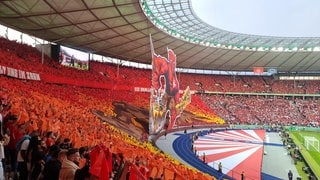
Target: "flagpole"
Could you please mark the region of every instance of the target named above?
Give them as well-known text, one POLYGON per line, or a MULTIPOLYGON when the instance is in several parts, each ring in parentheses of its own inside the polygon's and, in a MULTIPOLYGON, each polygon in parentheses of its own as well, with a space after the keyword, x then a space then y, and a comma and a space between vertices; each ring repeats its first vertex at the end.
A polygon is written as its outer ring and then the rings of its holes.
POLYGON ((154 137, 153 136, 152 134, 154 130, 154 126, 153 109, 153 105, 152 107, 153 99, 154 89, 153 85, 154 83, 152 82, 153 80, 154 64, 153 65, 154 57, 154 48, 151 33, 149 35, 150 46, 151 54, 151 64, 152 68, 151 81, 150 96, 149 109, 149 137, 149 141, 152 141, 154 137))
MULTIPOLYGON (((150 47, 151 55, 151 64, 152 68, 151 66, 152 70, 152 74, 154 70, 154 61, 153 63, 154 59, 154 54, 155 52, 153 43, 151 34, 149 34, 150 47)), ((152 84, 151 88, 153 88, 153 82, 150 83, 152 84)), ((154 77, 151 77, 151 82, 153 79, 152 78, 154 77)))
POLYGON ((151 34, 149 34, 150 47, 151 51, 151 56, 153 60, 154 51, 154 48, 151 34))

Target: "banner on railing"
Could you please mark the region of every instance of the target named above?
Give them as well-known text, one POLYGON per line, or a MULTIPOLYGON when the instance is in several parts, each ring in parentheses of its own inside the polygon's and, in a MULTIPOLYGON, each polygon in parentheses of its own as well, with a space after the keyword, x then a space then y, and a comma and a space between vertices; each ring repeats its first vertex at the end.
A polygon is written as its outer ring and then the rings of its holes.
POLYGON ((40 81, 41 79, 39 74, 37 73, 30 72, 21 70, 22 69, 17 69, 5 66, 0 65, 0 75, 4 75, 20 79, 31 80, 36 80, 40 81))

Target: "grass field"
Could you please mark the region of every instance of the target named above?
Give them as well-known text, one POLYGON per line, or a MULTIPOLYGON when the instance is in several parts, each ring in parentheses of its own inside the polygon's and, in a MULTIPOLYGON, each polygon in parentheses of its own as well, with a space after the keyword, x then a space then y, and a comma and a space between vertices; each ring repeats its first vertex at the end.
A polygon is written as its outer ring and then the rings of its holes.
POLYGON ((320 170, 319 172, 320 166, 320 152, 319 152, 313 148, 309 148, 309 150, 308 151, 304 145, 304 136, 312 136, 319 140, 320 142, 320 134, 319 132, 307 131, 291 131, 290 133, 290 137, 292 138, 296 145, 300 147, 301 149, 300 151, 305 160, 313 171, 318 179, 320 179, 320 170))

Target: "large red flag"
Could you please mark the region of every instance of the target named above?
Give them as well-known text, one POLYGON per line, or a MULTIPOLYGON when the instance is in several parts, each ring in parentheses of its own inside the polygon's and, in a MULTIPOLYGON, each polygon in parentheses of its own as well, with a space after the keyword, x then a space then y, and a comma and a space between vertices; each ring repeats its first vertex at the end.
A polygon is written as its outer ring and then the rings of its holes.
POLYGON ((141 173, 137 166, 133 164, 131 164, 130 169, 130 173, 129 180, 147 180, 145 176, 141 173))
POLYGON ((95 176, 100 178, 98 179, 100 180, 108 180, 110 175, 112 171, 112 155, 108 148, 107 148, 103 146, 97 146, 91 151, 90 156, 91 161, 90 166, 90 173, 95 176))

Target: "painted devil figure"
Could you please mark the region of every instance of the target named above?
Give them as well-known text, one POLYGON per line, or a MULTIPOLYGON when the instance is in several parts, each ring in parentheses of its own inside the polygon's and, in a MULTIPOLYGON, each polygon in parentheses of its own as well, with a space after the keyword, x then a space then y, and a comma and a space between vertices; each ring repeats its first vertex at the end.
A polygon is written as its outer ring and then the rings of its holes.
POLYGON ((168 59, 154 53, 153 52, 152 72, 152 83, 150 103, 150 134, 156 134, 162 130, 165 126, 168 129, 172 129, 175 124, 177 119, 181 114, 186 105, 190 103, 191 100, 189 87, 184 92, 183 98, 180 98, 180 93, 179 82, 176 73, 176 56, 172 49, 167 49, 168 59))

